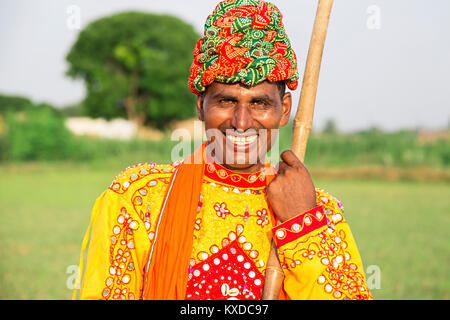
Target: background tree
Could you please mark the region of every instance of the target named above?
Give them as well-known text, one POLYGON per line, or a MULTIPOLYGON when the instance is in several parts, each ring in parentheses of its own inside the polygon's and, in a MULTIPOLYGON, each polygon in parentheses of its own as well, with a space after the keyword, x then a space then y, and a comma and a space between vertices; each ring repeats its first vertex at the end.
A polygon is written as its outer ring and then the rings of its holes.
POLYGON ((87 93, 82 107, 89 116, 110 118, 117 117, 125 117, 141 126, 146 124, 164 128, 174 119, 185 119, 195 114, 195 97, 188 89, 187 82, 194 46, 199 37, 192 26, 173 16, 152 14, 139 12, 124 12, 94 21, 81 31, 77 40, 66 57, 70 67, 67 73, 70 77, 83 79, 86 85, 87 93))
POLYGON ((324 133, 329 134, 334 134, 338 133, 338 129, 335 120, 331 119, 328 119, 325 124, 323 131, 324 133))

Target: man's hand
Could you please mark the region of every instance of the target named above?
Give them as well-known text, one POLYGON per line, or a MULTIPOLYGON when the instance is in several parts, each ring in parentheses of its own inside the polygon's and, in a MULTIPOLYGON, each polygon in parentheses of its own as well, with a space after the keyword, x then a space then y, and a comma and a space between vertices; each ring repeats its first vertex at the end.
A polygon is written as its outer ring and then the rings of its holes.
POLYGON ((316 197, 315 188, 309 173, 303 164, 290 149, 281 154, 281 161, 278 166, 278 174, 271 183, 267 186, 267 198, 278 219, 283 222, 293 217, 309 210, 316 206, 316 197))

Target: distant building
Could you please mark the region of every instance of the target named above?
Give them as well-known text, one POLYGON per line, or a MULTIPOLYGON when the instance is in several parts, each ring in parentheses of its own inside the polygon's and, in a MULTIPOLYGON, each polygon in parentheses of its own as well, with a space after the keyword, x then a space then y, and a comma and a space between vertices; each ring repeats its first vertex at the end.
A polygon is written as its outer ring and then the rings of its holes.
POLYGON ((137 124, 123 119, 115 119, 108 121, 101 118, 95 119, 84 117, 70 117, 65 122, 66 127, 75 135, 85 135, 108 139, 129 140, 136 137, 138 132, 137 124))

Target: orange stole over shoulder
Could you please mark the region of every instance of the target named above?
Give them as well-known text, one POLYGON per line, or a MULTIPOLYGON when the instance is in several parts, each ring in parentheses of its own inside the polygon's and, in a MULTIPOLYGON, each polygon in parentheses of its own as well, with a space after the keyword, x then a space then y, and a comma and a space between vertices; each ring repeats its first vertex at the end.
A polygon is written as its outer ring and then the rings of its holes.
POLYGON ((180 300, 185 298, 188 276, 187 272, 189 263, 189 259, 192 252, 193 234, 197 206, 201 190, 205 162, 203 156, 206 144, 204 144, 182 163, 173 177, 174 181, 169 189, 161 213, 162 217, 156 234, 153 252, 150 252, 150 264, 147 270, 147 276, 144 282, 144 289, 142 298, 146 300, 180 300))
MULTIPOLYGON (((197 213, 197 207, 203 182, 206 142, 182 163, 173 178, 172 185, 169 189, 162 209, 160 225, 157 230, 153 251, 149 257, 150 261, 147 269, 142 298, 146 300, 180 300, 185 299, 188 277, 188 269, 192 251, 194 226, 197 213)), ((267 185, 274 179, 273 169, 267 161, 265 167, 267 185)), ((272 210, 269 211, 274 226, 276 221, 272 210)), ((283 291, 279 299, 286 298, 283 291)))

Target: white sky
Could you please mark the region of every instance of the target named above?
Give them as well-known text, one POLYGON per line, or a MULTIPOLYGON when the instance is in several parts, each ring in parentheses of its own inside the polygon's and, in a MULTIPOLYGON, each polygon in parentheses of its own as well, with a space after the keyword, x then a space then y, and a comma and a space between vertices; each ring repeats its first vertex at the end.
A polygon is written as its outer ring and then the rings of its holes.
MULTIPOLYGON (((314 127, 320 129, 328 118, 335 119, 340 130, 350 131, 375 126, 387 130, 394 130, 402 128, 424 128, 433 129, 446 128, 450 121, 450 0, 335 0, 324 52, 315 111, 314 127), (378 11, 380 20, 376 20, 378 11)), ((213 10, 218 0, 96 0, 0 0, 0 93, 24 95, 36 102, 48 102, 58 106, 63 106, 82 100, 85 94, 83 84, 72 80, 64 75, 67 68, 65 57, 77 37, 79 30, 69 27, 72 15, 67 10, 73 5, 79 8, 81 29, 94 20, 119 11, 130 10, 175 14, 191 24, 201 33, 206 18, 213 10)), ((286 30, 299 60, 300 72, 303 73, 316 8, 317 0, 273 0, 283 13, 286 30)), ((297 106, 300 87, 294 93, 294 102, 297 106)))

